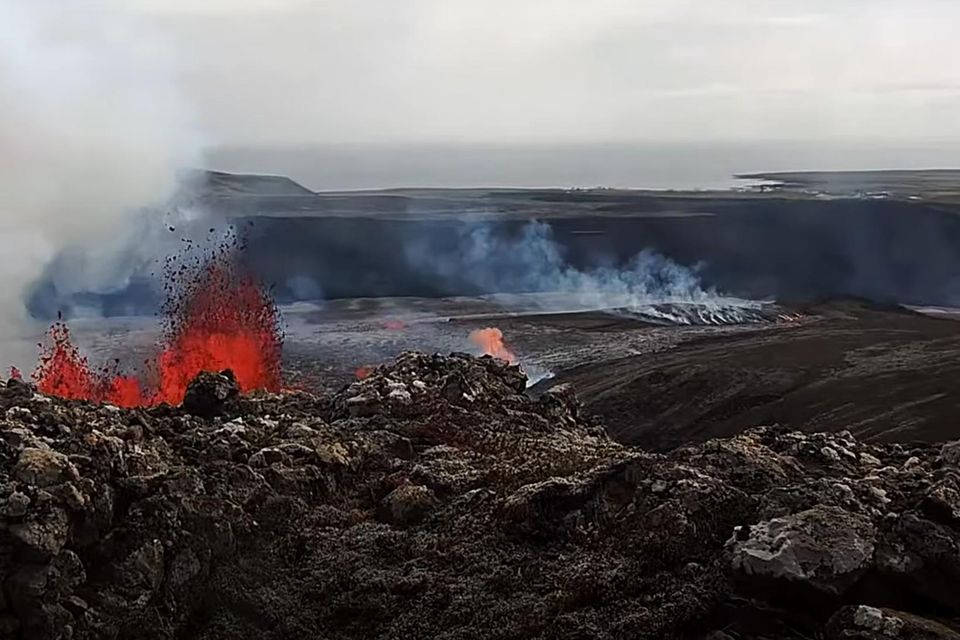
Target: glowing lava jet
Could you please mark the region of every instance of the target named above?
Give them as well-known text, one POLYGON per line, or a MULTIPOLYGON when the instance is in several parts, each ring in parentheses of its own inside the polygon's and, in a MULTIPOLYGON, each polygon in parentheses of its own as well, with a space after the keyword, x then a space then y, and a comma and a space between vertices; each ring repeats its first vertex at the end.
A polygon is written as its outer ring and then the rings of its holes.
POLYGON ((516 364, 519 359, 504 343, 502 330, 490 326, 489 328, 474 330, 470 335, 471 342, 485 354, 504 360, 512 364, 516 364))
POLYGON ((179 404, 190 381, 201 371, 232 370, 242 391, 262 389, 278 393, 281 389, 281 356, 283 336, 278 309, 267 291, 239 267, 230 251, 222 250, 207 261, 192 268, 181 266, 168 270, 164 331, 155 356, 147 362, 141 377, 118 374, 119 364, 97 371, 91 370, 88 361, 71 342, 69 328, 62 322, 55 323, 48 333, 48 343, 41 346, 40 362, 32 375, 39 391, 59 397, 109 403, 124 407, 149 406, 162 403, 179 404))

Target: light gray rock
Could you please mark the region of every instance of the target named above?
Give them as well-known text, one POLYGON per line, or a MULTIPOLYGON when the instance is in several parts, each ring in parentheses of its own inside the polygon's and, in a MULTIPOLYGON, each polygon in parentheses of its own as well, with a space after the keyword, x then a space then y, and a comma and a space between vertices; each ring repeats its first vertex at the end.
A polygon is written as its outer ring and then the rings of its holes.
POLYGON ((960 467, 960 440, 945 443, 941 448, 939 457, 943 463, 956 467, 960 467))
POLYGON ((817 590, 835 595, 843 593, 870 564, 875 545, 876 531, 870 520, 861 515, 851 513, 837 507, 818 506, 799 513, 766 521, 745 528, 740 526, 727 544, 732 570, 747 580, 754 577, 805 583, 817 590))

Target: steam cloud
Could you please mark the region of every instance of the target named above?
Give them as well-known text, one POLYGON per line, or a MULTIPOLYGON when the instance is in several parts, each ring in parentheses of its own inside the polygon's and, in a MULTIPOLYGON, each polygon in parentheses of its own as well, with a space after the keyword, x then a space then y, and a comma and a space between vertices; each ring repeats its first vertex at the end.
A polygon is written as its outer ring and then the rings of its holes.
MULTIPOLYGON (((107 247, 124 236, 128 223, 144 205, 161 201, 174 187, 176 169, 196 161, 196 136, 190 125, 189 113, 176 90, 170 54, 118 0, 76 3, 65 0, 0 0, 0 194, 0 235, 2 239, 5 283, 0 289, 0 364, 24 364, 36 355, 21 340, 36 333, 24 308, 23 295, 55 254, 67 247, 107 247)), ((61 275, 65 289, 98 291, 116 276, 115 264, 93 258, 76 261, 61 275)))
POLYGON ((697 267, 684 267, 652 250, 639 252, 626 265, 600 264, 593 268, 581 269, 568 264, 561 247, 553 238, 551 227, 543 222, 530 222, 515 236, 498 235, 490 224, 466 225, 455 244, 436 244, 428 237, 413 240, 406 245, 406 259, 418 269, 452 282, 466 282, 487 291, 558 294, 525 299, 551 311, 573 311, 595 309, 618 309, 652 315, 663 313, 655 308, 665 303, 696 304, 713 313, 722 313, 726 310, 754 307, 756 302, 724 297, 711 288, 704 288, 697 274, 697 267))

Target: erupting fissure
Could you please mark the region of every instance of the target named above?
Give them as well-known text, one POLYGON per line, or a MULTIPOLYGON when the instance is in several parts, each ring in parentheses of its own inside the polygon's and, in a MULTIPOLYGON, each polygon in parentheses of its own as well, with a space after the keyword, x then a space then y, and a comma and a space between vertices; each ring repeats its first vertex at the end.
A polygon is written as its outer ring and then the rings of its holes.
POLYGON ((201 371, 232 370, 242 391, 246 392, 259 389, 275 392, 281 391, 281 356, 283 336, 278 309, 269 294, 237 264, 231 251, 222 250, 210 258, 188 266, 179 256, 168 260, 166 286, 168 297, 163 309, 165 318, 164 330, 155 355, 147 361, 140 376, 119 375, 119 362, 97 371, 92 370, 86 358, 72 342, 67 325, 60 320, 50 328, 46 345, 41 344, 40 361, 32 376, 40 392, 65 398, 105 402, 124 407, 150 406, 162 403, 180 404, 190 381, 201 371))
POLYGON ((494 326, 482 329, 474 330, 470 335, 471 342, 485 354, 504 360, 512 364, 516 364, 519 359, 505 344, 502 331, 494 326))

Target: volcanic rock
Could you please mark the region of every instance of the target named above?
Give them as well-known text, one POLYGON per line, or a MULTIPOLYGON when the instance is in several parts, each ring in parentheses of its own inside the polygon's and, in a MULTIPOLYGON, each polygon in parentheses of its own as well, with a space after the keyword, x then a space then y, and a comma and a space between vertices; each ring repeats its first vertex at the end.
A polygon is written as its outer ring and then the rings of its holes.
POLYGON ((813 588, 838 596, 845 592, 868 567, 874 551, 876 531, 869 518, 848 512, 838 507, 818 506, 793 515, 762 522, 746 528, 738 527, 729 543, 733 569, 747 578, 756 577, 793 582, 802 582, 813 588))
POLYGON ((433 492, 425 486, 406 484, 394 490, 384 498, 383 504, 386 520, 399 525, 414 524, 421 521, 436 504, 433 492))
POLYGON ((12 472, 12 477, 25 484, 40 487, 45 487, 80 478, 76 468, 71 464, 66 455, 50 449, 29 447, 22 450, 12 472))
POLYGON ((186 390, 182 405, 184 410, 194 415, 207 418, 224 415, 233 409, 240 393, 239 386, 232 371, 226 370, 219 373, 201 372, 191 381, 186 390))
POLYGON ((956 468, 960 469, 960 440, 945 443, 940 450, 940 458, 946 465, 950 465, 956 468))
POLYGON ((825 640, 960 640, 959 633, 940 623, 919 617, 905 612, 860 605, 845 607, 836 613, 827 624, 825 640))
POLYGON ((952 638, 960 615, 960 476, 941 445, 865 444, 848 433, 801 433, 773 427, 748 428, 738 435, 655 454, 617 444, 581 408, 572 388, 556 388, 536 399, 527 396, 522 371, 494 358, 406 353, 335 394, 262 394, 240 399, 228 374, 205 374, 196 379, 184 407, 126 410, 24 394, 18 388, 0 387, 0 637, 37 639, 230 638, 715 638, 952 638))

